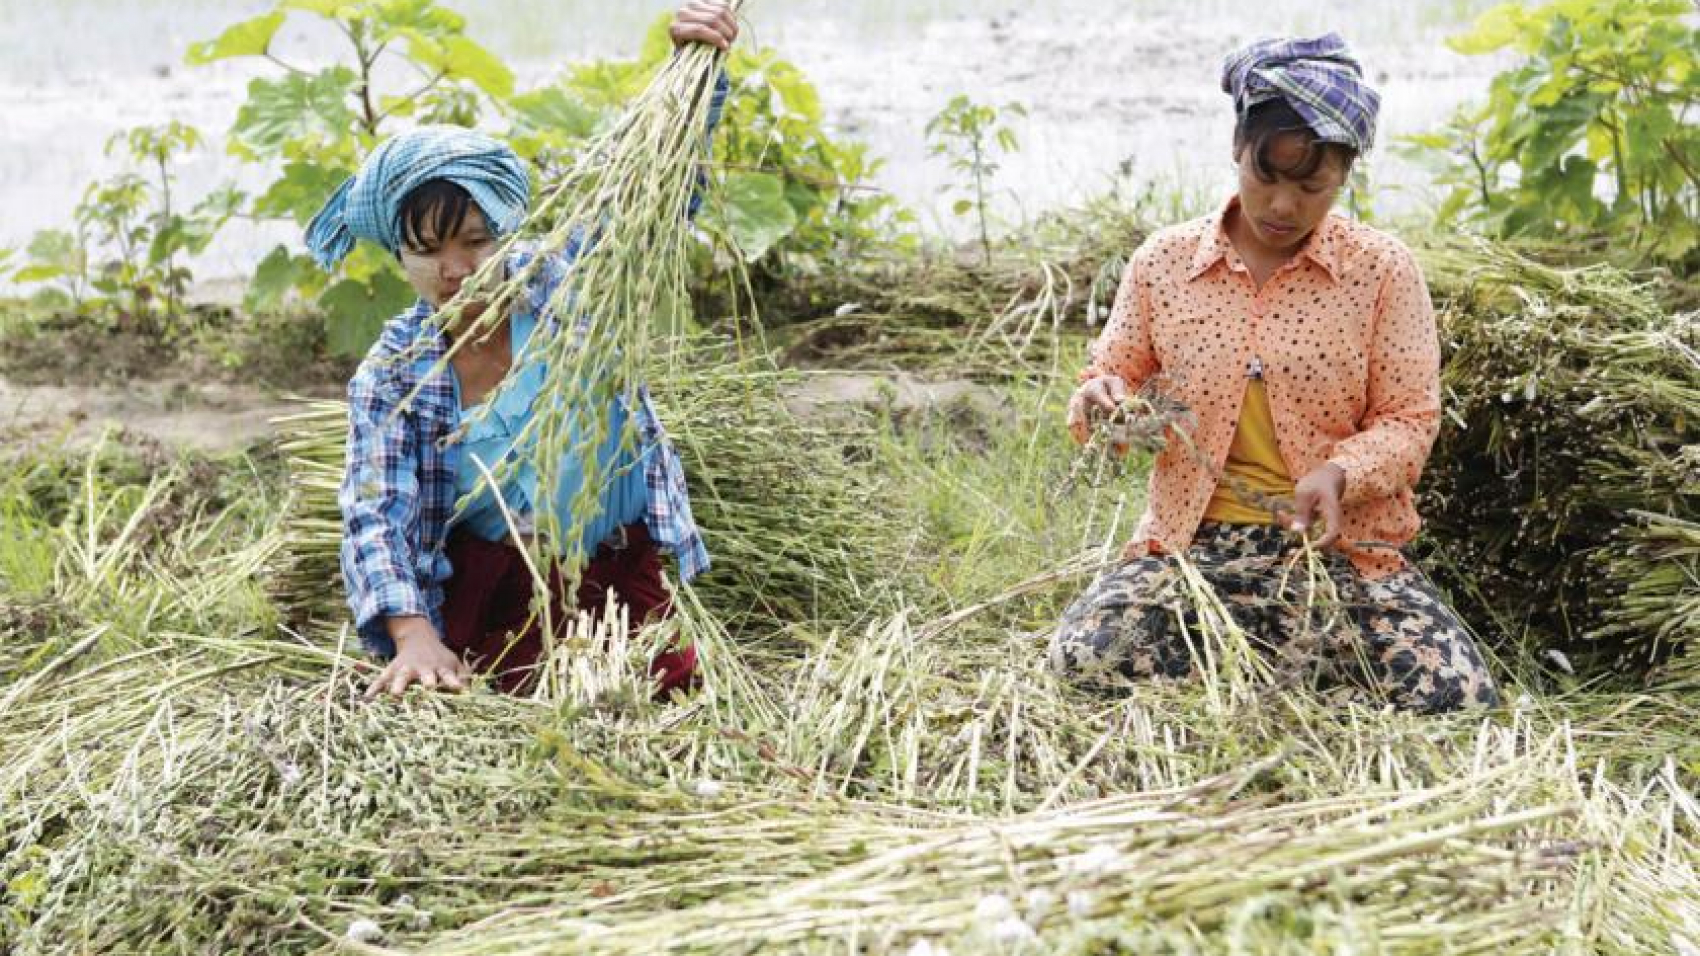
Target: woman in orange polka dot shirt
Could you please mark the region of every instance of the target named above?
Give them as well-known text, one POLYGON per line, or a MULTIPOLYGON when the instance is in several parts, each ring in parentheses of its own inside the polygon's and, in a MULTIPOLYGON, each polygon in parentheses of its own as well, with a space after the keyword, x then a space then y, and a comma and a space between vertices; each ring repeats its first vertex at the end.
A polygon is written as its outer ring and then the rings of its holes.
POLYGON ((1379 100, 1339 37, 1260 41, 1228 57, 1222 82, 1236 106, 1237 193, 1215 215, 1157 232, 1132 256, 1113 311, 1069 408, 1069 427, 1084 442, 1096 424, 1142 388, 1188 407, 1190 441, 1171 440, 1155 462, 1146 510, 1124 563, 1095 582, 1069 609, 1051 644, 1051 661, 1060 674, 1091 684, 1191 673, 1192 658, 1171 608, 1183 606, 1169 555, 1185 551, 1255 641, 1318 687, 1350 688, 1401 707, 1431 712, 1497 704, 1497 692, 1467 629, 1399 549, 1419 530, 1413 491, 1437 432, 1440 414, 1438 336, 1426 284, 1410 251, 1397 238, 1330 212, 1353 164, 1372 142, 1379 100), (1281 573, 1300 534, 1325 551, 1338 601, 1309 600, 1294 592, 1305 575, 1281 573))

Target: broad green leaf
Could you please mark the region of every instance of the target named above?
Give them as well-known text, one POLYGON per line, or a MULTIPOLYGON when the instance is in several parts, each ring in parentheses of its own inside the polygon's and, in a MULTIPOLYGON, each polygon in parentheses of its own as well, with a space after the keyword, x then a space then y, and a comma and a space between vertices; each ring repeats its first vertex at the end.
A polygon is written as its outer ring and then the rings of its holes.
POLYGON ((494 99, 505 100, 514 94, 514 76, 510 69, 496 56, 472 40, 458 35, 444 40, 443 49, 446 55, 445 66, 450 77, 469 81, 494 99))
POLYGON ((638 64, 597 61, 571 67, 567 85, 591 107, 621 109, 642 91, 649 80, 649 73, 638 64))
POLYGON ((408 42, 408 56, 432 74, 452 80, 463 80, 472 83, 494 99, 505 100, 513 94, 514 76, 504 63, 476 42, 459 35, 434 36, 427 32, 412 28, 395 30, 395 36, 408 42))
POLYGON ((283 0, 279 8, 287 10, 297 10, 313 13, 322 17, 349 22, 366 19, 367 15, 361 8, 363 4, 349 0, 283 0))
POLYGON ((77 305, 72 297, 59 287, 44 287, 35 291, 30 297, 29 302, 32 310, 46 314, 61 315, 69 313, 77 305))
POLYGON ((284 12, 276 11, 235 24, 213 40, 191 44, 184 61, 189 65, 201 65, 225 58, 263 55, 288 15, 284 12))
POLYGON ((349 106, 348 98, 358 82, 358 76, 348 67, 337 66, 310 76, 293 74, 277 79, 254 79, 249 85, 247 102, 240 108, 229 139, 229 150, 248 159, 256 159, 305 154, 350 137, 357 119, 349 106))
POLYGON ((19 282, 31 282, 73 273, 80 269, 85 253, 71 233, 64 230, 50 229, 39 231, 33 235, 25 250, 32 265, 24 267, 16 277, 19 282), (26 270, 49 270, 45 276, 26 270))
POLYGON ((299 161, 284 164, 283 175, 255 200, 253 211, 256 216, 271 218, 289 218, 301 225, 305 226, 353 170, 344 167, 320 165, 312 162, 299 161))
POLYGON ((378 0, 372 7, 375 21, 374 25, 380 36, 386 39, 396 35, 396 31, 414 31, 440 38, 460 34, 465 28, 465 18, 454 11, 438 5, 434 0, 378 0))
POLYGON ((1453 139, 1445 133, 1425 133, 1421 134, 1411 134, 1399 137, 1400 141, 1418 148, 1436 150, 1450 150, 1453 146, 1453 139))
POLYGON ((1525 12, 1518 4, 1506 3, 1489 9, 1478 17, 1469 32, 1446 39, 1447 45, 1457 52, 1467 55, 1479 55, 1497 51, 1517 40, 1525 22, 1525 12))
POLYGON ((310 257, 292 254, 288 247, 279 245, 264 257, 257 267, 244 297, 244 309, 251 314, 274 313, 288 301, 290 293, 303 286, 311 286, 321 273, 310 257))
POLYGON ((1668 261, 1679 262, 1700 246, 1700 226, 1690 217, 1684 214, 1674 203, 1666 208, 1671 214, 1664 217, 1655 227, 1657 238, 1652 250, 1653 254, 1668 261))
POLYGON ((1573 94, 1550 108, 1529 110, 1526 115, 1527 123, 1527 137, 1518 160, 1525 170, 1533 172, 1553 166, 1581 143, 1587 125, 1598 116, 1599 100, 1594 96, 1573 94))
POLYGON ((450 125, 471 128, 477 124, 480 101, 479 93, 475 88, 460 81, 450 81, 438 85, 420 99, 418 116, 422 122, 434 125, 450 125))
POLYGON ((646 66, 658 64, 668 59, 673 53, 674 48, 670 33, 670 27, 675 15, 671 13, 659 14, 646 32, 640 52, 640 62, 646 66))
POLYGON ((786 199, 801 220, 805 219, 813 212, 825 203, 825 189, 797 180, 786 180, 785 185, 786 199))
POLYGON ((56 264, 45 263, 24 266, 15 271, 12 276, 13 281, 22 284, 31 284, 39 282, 49 281, 72 274, 70 270, 56 264))
POLYGON ((787 200, 784 182, 780 177, 765 173, 738 172, 727 175, 721 197, 725 229, 747 262, 754 262, 760 259, 775 245, 791 234, 799 224, 798 215, 787 200))
POLYGON ((768 73, 770 85, 783 101, 786 110, 812 124, 818 124, 822 118, 822 110, 817 89, 800 70, 789 64, 777 64, 768 73))
POLYGON ((589 106, 560 87, 552 86, 538 89, 513 98, 510 104, 520 125, 526 129, 555 134, 570 140, 585 140, 595 133, 602 121, 604 113, 589 106))
POLYGON ((1549 188, 1556 205, 1569 214, 1568 218, 1575 222, 1588 223, 1600 214, 1602 207, 1595 195, 1595 188, 1598 176, 1598 165, 1582 156, 1569 156, 1559 166, 1559 175, 1551 180, 1549 188))
POLYGON ((974 211, 975 205, 973 201, 966 199, 960 199, 953 203, 952 209, 953 213, 958 216, 964 216, 974 211))
POLYGON ((377 273, 368 283, 353 279, 342 280, 329 288, 319 298, 318 303, 324 311, 327 347, 335 354, 352 358, 363 356, 377 338, 386 321, 416 301, 416 296, 406 281, 390 271, 377 273))

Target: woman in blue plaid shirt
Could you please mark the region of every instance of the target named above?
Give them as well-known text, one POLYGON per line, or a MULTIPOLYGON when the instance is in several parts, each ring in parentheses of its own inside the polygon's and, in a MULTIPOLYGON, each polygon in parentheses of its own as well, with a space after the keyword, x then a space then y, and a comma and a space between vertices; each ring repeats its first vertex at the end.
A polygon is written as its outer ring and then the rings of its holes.
MULTIPOLYGON (((520 226, 529 200, 529 180, 523 163, 502 143, 464 129, 427 126, 381 145, 309 225, 307 244, 324 267, 334 266, 364 237, 397 255, 420 302, 390 322, 349 385, 350 433, 347 468, 339 500, 344 519, 342 567, 352 611, 365 648, 388 663, 368 692, 400 694, 412 685, 460 691, 474 668, 487 672, 504 691, 525 690, 541 650, 541 634, 531 614, 532 580, 517 540, 532 524, 535 475, 522 472, 502 488, 503 503, 520 512, 511 524, 488 490, 455 504, 475 489, 481 472, 511 454, 542 378, 536 363, 514 363, 535 326, 548 319, 546 306, 564 271, 564 260, 544 263, 532 285, 491 334, 459 344, 446 373, 431 374, 458 334, 482 316, 483 306, 472 303, 454 327, 442 328, 430 319, 495 252, 500 238, 520 226), (489 414, 470 416, 489 399, 489 414), (499 390, 511 377, 521 388, 499 390)), ((676 555, 684 581, 706 569, 709 559, 691 515, 682 469, 644 392, 632 408, 617 402, 610 432, 619 435, 629 415, 640 437, 637 450, 620 450, 617 440, 602 450, 613 477, 601 495, 602 513, 591 525, 576 606, 597 613, 611 597, 626 607, 633 627, 672 612, 659 561, 663 549, 676 555)), ((728 50, 740 32, 731 11, 722 0, 687 0, 670 26, 675 45, 700 42, 728 50)), ((651 667, 661 692, 688 685, 696 665, 694 648, 662 654, 651 667)), ((722 75, 710 119, 717 122, 728 86, 722 75)), ((510 275, 529 264, 528 253, 517 253, 507 263, 510 275)), ((565 577, 557 570, 550 589, 563 597, 565 577)))

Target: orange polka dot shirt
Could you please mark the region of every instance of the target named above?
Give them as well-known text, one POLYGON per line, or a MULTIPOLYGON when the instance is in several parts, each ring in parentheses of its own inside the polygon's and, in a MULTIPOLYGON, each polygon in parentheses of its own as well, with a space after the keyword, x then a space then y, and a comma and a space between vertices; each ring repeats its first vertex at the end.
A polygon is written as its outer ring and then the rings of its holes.
POLYGON ((1199 528, 1234 438, 1253 362, 1260 359, 1281 455, 1295 481, 1330 461, 1346 474, 1342 549, 1365 578, 1383 578, 1405 567, 1397 548, 1411 541, 1420 527, 1413 492, 1439 429, 1439 335, 1426 283, 1410 249, 1388 233, 1331 213, 1294 258, 1273 275, 1260 292, 1224 230, 1224 216, 1238 204, 1235 197, 1214 215, 1159 231, 1139 247, 1126 271, 1110 318, 1080 379, 1116 374, 1134 391, 1149 383, 1194 410, 1196 452, 1183 441, 1171 440, 1151 471, 1147 507, 1129 549, 1134 553, 1183 551, 1199 528))

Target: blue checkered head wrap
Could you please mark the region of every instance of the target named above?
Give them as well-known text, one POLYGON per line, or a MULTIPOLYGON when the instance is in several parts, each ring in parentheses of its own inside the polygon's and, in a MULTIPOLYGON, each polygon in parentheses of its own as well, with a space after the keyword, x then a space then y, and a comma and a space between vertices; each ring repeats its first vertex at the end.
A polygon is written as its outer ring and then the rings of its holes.
POLYGON ((381 144, 337 191, 308 225, 306 242, 318 265, 329 271, 353 251, 357 238, 374 242, 393 253, 401 248, 400 214, 403 201, 415 189, 429 181, 443 179, 463 187, 478 206, 494 235, 508 235, 519 227, 529 206, 530 182, 524 165, 508 146, 488 136, 457 126, 425 126, 393 137, 381 144))
POLYGON ((1236 114, 1243 117, 1249 108, 1274 98, 1284 99, 1308 124, 1321 142, 1343 144, 1362 154, 1373 144, 1380 104, 1379 94, 1364 82, 1362 68, 1339 35, 1332 33, 1317 38, 1282 38, 1259 40, 1229 55, 1224 62, 1221 87, 1234 99, 1236 114))

